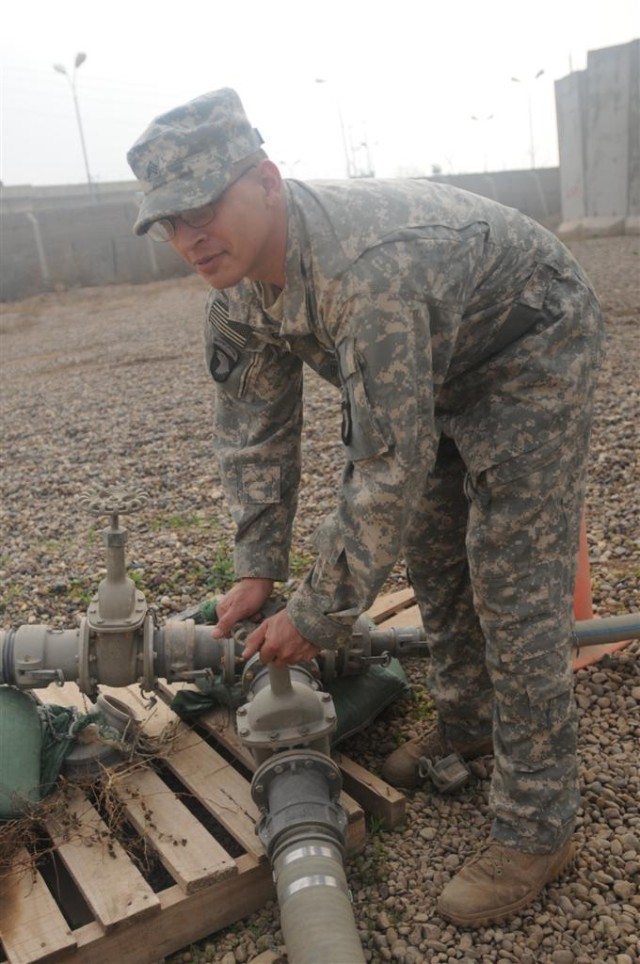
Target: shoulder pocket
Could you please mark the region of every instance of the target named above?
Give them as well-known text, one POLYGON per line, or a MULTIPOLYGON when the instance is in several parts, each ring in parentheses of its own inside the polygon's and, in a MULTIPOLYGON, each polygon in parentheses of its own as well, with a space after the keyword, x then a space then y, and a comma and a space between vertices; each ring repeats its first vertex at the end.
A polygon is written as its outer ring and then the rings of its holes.
POLYGON ((353 339, 346 339, 337 346, 340 376, 343 390, 342 415, 342 440, 346 448, 349 459, 355 461, 370 458, 388 451, 389 445, 368 397, 364 376, 363 364, 356 351, 353 339))

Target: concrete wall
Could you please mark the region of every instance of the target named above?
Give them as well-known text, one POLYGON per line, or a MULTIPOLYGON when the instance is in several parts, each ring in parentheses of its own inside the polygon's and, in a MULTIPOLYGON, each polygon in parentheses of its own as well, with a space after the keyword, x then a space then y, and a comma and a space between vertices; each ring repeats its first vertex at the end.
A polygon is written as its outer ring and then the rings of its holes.
POLYGON ((79 195, 72 190, 68 196, 60 192, 30 196, 28 191, 6 193, 2 206, 2 275, 1 300, 12 300, 50 290, 125 282, 137 283, 190 273, 169 245, 157 245, 147 239, 140 239, 131 234, 136 211, 135 192, 129 187, 125 193, 104 199, 79 195))
POLYGON ((562 222, 558 230, 561 236, 637 233, 640 229, 640 39, 630 43, 589 52, 586 71, 576 72, 556 82, 556 98, 560 157, 562 222))
MULTIPOLYGON (((139 283, 189 274, 190 270, 167 244, 159 244, 133 235, 138 189, 135 181, 95 186, 91 193, 87 186, 49 187, 3 187, 1 202, 2 262, 1 300, 9 301, 51 290, 63 290, 70 287, 125 283, 139 283)), ((519 171, 439 177, 433 179, 450 183, 517 208, 539 220, 559 219, 560 193, 558 168, 533 171, 519 171)))
POLYGON ((543 223, 555 224, 560 213, 560 180, 558 167, 543 169, 504 171, 484 174, 442 175, 435 176, 429 179, 450 184, 497 201, 502 204, 516 208, 531 217, 543 223))

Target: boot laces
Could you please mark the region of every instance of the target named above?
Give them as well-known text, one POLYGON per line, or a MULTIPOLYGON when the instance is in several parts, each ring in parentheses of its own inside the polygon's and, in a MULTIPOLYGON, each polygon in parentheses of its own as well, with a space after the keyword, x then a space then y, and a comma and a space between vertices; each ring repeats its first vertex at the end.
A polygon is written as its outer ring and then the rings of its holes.
POLYGON ((471 863, 477 863, 484 862, 490 865, 490 874, 493 879, 502 875, 503 870, 511 861, 508 851, 505 847, 495 841, 491 840, 482 845, 471 863))

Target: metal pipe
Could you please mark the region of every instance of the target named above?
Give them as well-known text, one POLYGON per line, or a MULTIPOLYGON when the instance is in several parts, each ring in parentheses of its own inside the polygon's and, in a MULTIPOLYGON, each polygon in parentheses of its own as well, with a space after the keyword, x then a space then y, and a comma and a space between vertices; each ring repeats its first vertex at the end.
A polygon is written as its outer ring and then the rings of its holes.
POLYGON ((43 625, 24 624, 16 630, 0 630, 0 684, 8 684, 24 688, 35 688, 46 687, 52 682, 63 683, 67 680, 78 679, 80 642, 80 630, 59 630, 43 625))
MULTIPOLYGON (((26 624, 15 630, 0 630, 0 683, 26 688, 46 687, 51 682, 76 681, 83 692, 94 693, 97 683, 128 685, 142 678, 146 689, 152 689, 155 678, 160 677, 169 681, 188 680, 209 671, 231 687, 238 679, 246 665, 241 658, 243 643, 232 638, 220 640, 212 639, 210 626, 194 624, 193 620, 170 620, 161 628, 150 626, 148 616, 143 625, 126 631, 120 623, 113 634, 96 629, 93 601, 89 609, 89 619, 83 619, 79 629, 54 629, 46 625, 26 624), (111 643, 119 647, 115 655, 110 653, 111 643)), ((387 655, 406 656, 429 656, 424 630, 420 627, 402 627, 389 630, 370 629, 365 640, 361 628, 354 635, 351 648, 342 653, 322 653, 317 661, 324 684, 337 676, 364 671, 371 662, 377 662, 387 655)), ((640 638, 640 612, 617 616, 577 621, 572 636, 572 645, 581 648, 640 638)), ((137 599, 140 612, 132 614, 129 624, 131 628, 144 612, 143 604, 137 599)))
POLYGON ((640 613, 632 613, 623 615, 577 621, 572 636, 573 643, 579 647, 607 644, 640 638, 640 613))

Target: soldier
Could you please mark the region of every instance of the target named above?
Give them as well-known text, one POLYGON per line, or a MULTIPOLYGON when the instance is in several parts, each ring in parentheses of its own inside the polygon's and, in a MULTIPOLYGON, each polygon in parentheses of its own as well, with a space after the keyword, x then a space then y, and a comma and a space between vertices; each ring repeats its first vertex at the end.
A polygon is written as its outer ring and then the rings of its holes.
POLYGON ((578 806, 576 732, 570 647, 573 587, 596 371, 601 355, 602 318, 595 296, 579 265, 553 235, 518 212, 471 194, 421 179, 308 183, 282 179, 234 91, 222 88, 153 120, 127 156, 145 191, 134 231, 169 243, 213 287, 207 310, 207 353, 216 390, 215 447, 237 530, 235 556, 237 583, 219 603, 216 637, 228 635, 236 621, 259 612, 277 580, 285 580, 300 471, 302 368, 305 362, 342 391, 345 468, 337 507, 315 532, 316 563, 283 610, 264 621, 249 635, 244 655, 286 666, 347 642, 355 618, 369 607, 399 556, 405 558, 431 648, 428 681, 438 713, 438 725, 392 754, 383 767, 388 781, 414 787, 420 758, 436 759, 455 750, 466 758, 494 750, 495 766, 490 801, 494 817, 490 838, 441 893, 438 910, 456 924, 476 926, 498 921, 523 908, 572 862, 572 831, 578 806))

